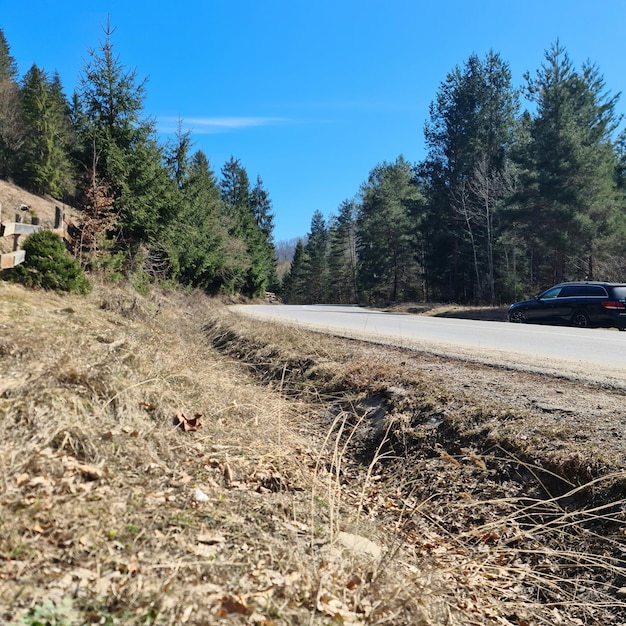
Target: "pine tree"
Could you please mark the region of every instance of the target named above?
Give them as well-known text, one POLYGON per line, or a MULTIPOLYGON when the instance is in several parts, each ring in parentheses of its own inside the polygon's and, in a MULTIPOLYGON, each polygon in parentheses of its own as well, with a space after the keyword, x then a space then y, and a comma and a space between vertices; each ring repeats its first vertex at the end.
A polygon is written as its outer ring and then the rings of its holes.
POLYGON ((178 189, 183 190, 190 174, 190 150, 192 143, 191 132, 183 130, 183 121, 179 119, 174 141, 169 141, 165 160, 171 176, 174 180, 178 189))
MULTIPOLYGON (((274 221, 274 215, 272 211, 272 203, 268 192, 264 187, 260 176, 257 176, 256 182, 250 193, 250 200, 251 208, 260 236, 260 248, 259 252, 261 257, 264 274, 263 284, 258 286, 264 290, 277 291, 279 287, 277 272, 277 258, 276 251, 273 239, 274 221)), ((263 295, 260 291, 259 295, 263 295)))
POLYGON ((427 277, 431 294, 447 300, 476 301, 495 298, 495 242, 498 236, 494 214, 505 201, 502 182, 508 166, 507 152, 512 142, 519 102, 516 93, 510 85, 510 70, 498 55, 490 51, 483 61, 473 54, 461 69, 458 65, 447 76, 430 107, 430 118, 425 127, 425 138, 430 152, 420 168, 428 193, 428 211, 424 229, 427 244, 425 258, 427 277))
POLYGON ((329 293, 332 302, 344 304, 357 302, 357 279, 356 234, 356 205, 354 201, 345 200, 340 206, 338 215, 332 219, 329 228, 329 244, 328 277, 329 293))
POLYGON ((231 229, 231 233, 236 236, 241 236, 249 226, 252 217, 250 207, 250 184, 247 172, 239 160, 231 156, 229 160, 222 166, 220 185, 221 194, 224 205, 225 214, 230 220, 232 224, 231 229))
POLYGON ((69 114, 69 107, 64 95, 58 74, 51 80, 37 65, 33 65, 23 79, 20 93, 22 117, 26 131, 24 145, 20 159, 22 171, 18 180, 24 186, 41 195, 48 194, 57 198, 62 198, 72 193, 74 186, 74 174, 69 154, 72 137, 69 114))
POLYGON ((302 240, 298 240, 295 249, 293 258, 291 262, 289 271, 284 276, 281 290, 281 294, 285 302, 289 304, 302 304, 310 302, 308 283, 310 272, 308 266, 309 261, 302 240))
POLYGON ((0 178, 8 178, 14 176, 18 170, 17 159, 24 140, 24 127, 21 115, 19 88, 17 81, 17 65, 10 53, 10 48, 2 29, 0 27, 0 178))
POLYGON ((10 47, 2 28, 0 28, 0 81, 7 80, 11 80, 16 81, 18 73, 17 63, 10 53, 10 47))
POLYGON ((313 215, 305 249, 308 261, 307 268, 308 273, 307 286, 307 295, 308 303, 323 303, 327 301, 328 295, 327 281, 328 275, 328 264, 329 238, 328 229, 322 213, 317 209, 313 215))
POLYGON ((229 280, 232 273, 241 273, 244 268, 240 266, 240 259, 230 254, 230 250, 237 249, 231 243, 224 221, 220 192, 217 179, 204 152, 198 151, 189 159, 186 137, 182 136, 174 151, 176 158, 171 160, 172 172, 178 183, 181 195, 181 208, 177 219, 169 229, 168 243, 171 253, 175 259, 175 277, 184 284, 205 289, 213 294, 219 292, 229 280))
POLYGON ((616 157, 611 138, 618 121, 615 111, 617 97, 606 92, 603 79, 595 66, 586 63, 578 72, 558 40, 545 55, 545 62, 532 79, 528 74, 526 94, 537 110, 529 121, 529 138, 520 154, 522 190, 516 198, 520 209, 516 215, 524 233, 529 254, 536 249, 541 254, 533 253, 533 264, 530 282, 543 285, 567 279, 594 278, 599 241, 606 236, 618 204, 615 175, 616 157))
POLYGON ((368 301, 395 301, 414 298, 418 290, 420 271, 417 263, 416 252, 417 243, 414 216, 416 205, 420 203, 421 195, 413 175, 411 167, 402 156, 393 163, 382 163, 372 170, 367 181, 362 187, 357 219, 357 243, 359 291, 368 301))
POLYGON ((220 188, 224 215, 230 241, 229 252, 232 257, 239 259, 240 263, 234 267, 225 284, 225 289, 228 293, 247 292, 252 265, 249 249, 249 243, 253 227, 253 218, 250 208, 250 186, 247 172, 238 159, 231 157, 222 168, 221 173, 220 188))
POLYGON ((272 240, 273 218, 269 196, 262 186, 262 181, 258 177, 255 187, 251 189, 247 172, 238 159, 231 157, 222 169, 222 177, 220 185, 225 214, 228 221, 229 233, 233 242, 240 240, 244 244, 249 264, 244 274, 240 276, 234 276, 235 282, 231 285, 234 291, 241 291, 251 297, 263 296, 271 281, 276 281, 276 266, 275 253, 272 240))
POLYGON ((85 174, 83 185, 88 187, 94 179, 111 192, 118 221, 114 236, 116 244, 127 251, 131 269, 136 265, 138 248, 144 244, 155 244, 159 236, 177 214, 172 182, 165 167, 163 150, 157 141, 153 122, 142 115, 145 96, 145 80, 139 82, 135 71, 125 68, 113 51, 112 38, 113 30, 108 23, 99 50, 91 50, 80 81, 73 114, 77 124, 84 153, 80 155, 85 174))

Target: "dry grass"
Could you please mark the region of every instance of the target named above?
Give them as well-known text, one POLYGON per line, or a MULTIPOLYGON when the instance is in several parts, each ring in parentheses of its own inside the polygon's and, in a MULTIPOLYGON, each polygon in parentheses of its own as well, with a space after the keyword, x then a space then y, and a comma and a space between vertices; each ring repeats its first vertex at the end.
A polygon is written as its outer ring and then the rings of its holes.
MULTIPOLYGON (((403 607, 391 600, 383 609, 375 595, 362 591, 371 585, 372 555, 346 554, 335 541, 336 530, 355 531, 351 513, 335 494, 332 451, 318 448, 318 440, 305 431, 317 409, 298 401, 287 401, 270 389, 256 384, 245 372, 212 350, 202 331, 208 300, 163 293, 148 300, 110 287, 101 287, 87 300, 31 292, 0 282, 0 319, 2 324, 0 406, 4 436, 0 445, 2 522, 0 591, 3 621, 19 620, 44 601, 70 601, 78 623, 210 623, 221 616, 239 623, 323 623, 335 614, 357 623, 375 611, 419 615, 415 600, 403 607), (201 413, 202 428, 186 433, 172 423, 179 410, 189 417, 201 413)), ((357 528, 375 542, 379 528, 365 524, 357 528)))
POLYGON ((452 304, 434 303, 412 303, 397 303, 382 307, 382 310, 397 313, 416 314, 428 316, 489 321, 507 321, 508 306, 489 306, 485 307, 475 306, 464 306, 452 304))
POLYGON ((88 298, 62 297, 0 282, 0 526, 0 620, 5 623, 96 624, 434 624, 618 624, 625 620, 624 605, 617 590, 622 576, 622 502, 589 502, 589 488, 602 492, 602 477, 584 491, 563 485, 560 497, 545 497, 553 487, 532 480, 542 469, 497 450, 455 449, 439 425, 453 422, 464 400, 426 377, 411 380, 375 355, 362 355, 354 346, 317 335, 243 320, 199 294, 156 292, 147 299, 112 285, 98 285, 88 298), (174 423, 184 415, 192 421, 199 414, 200 429, 185 431, 174 423), (524 472, 526 484, 506 474, 524 472))

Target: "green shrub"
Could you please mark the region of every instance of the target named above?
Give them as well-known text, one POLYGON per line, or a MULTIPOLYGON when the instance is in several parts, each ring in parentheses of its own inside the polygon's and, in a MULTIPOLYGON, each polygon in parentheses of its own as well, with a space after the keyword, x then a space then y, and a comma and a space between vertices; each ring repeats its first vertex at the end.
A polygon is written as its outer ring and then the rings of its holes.
POLYGON ((104 280, 111 283, 120 283, 124 278, 124 265, 126 258, 123 251, 107 252, 96 257, 89 259, 88 265, 91 270, 96 273, 104 280))
POLYGON ((84 294, 90 292, 91 286, 77 261, 68 254, 62 239, 50 230, 42 229, 27 237, 23 246, 26 254, 24 262, 6 273, 8 278, 22 283, 30 287, 39 287, 56 291, 74 292, 84 294))

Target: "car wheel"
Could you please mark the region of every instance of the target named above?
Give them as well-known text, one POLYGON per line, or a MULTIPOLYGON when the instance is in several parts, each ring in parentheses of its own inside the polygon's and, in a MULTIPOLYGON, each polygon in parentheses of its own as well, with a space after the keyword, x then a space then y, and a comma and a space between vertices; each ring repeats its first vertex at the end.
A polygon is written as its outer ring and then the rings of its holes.
POLYGON ((588 315, 584 311, 575 311, 571 318, 571 325, 575 327, 584 328, 588 327, 590 322, 588 315))
POLYGON ((526 318, 523 311, 519 310, 515 310, 517 311, 512 312, 509 317, 509 320, 514 323, 524 323, 526 320, 526 318))

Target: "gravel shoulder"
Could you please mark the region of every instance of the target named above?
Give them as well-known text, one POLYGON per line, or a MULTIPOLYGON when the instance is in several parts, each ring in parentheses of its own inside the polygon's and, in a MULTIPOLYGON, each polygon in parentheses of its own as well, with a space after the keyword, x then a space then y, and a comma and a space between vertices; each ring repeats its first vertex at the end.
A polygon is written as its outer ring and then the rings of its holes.
POLYGON ((595 379, 588 377, 562 376, 547 365, 542 372, 520 361, 514 366, 495 363, 487 364, 488 359, 472 356, 472 360, 457 356, 453 357, 436 356, 415 352, 420 357, 406 360, 407 367, 427 372, 441 381, 448 389, 465 394, 478 403, 485 402, 499 404, 523 413, 523 418, 517 426, 514 434, 520 449, 529 449, 529 453, 540 463, 545 456, 557 453, 582 456, 589 467, 603 468, 602 472, 621 472, 626 470, 623 453, 626 433, 626 391, 609 383, 604 371, 595 379))

